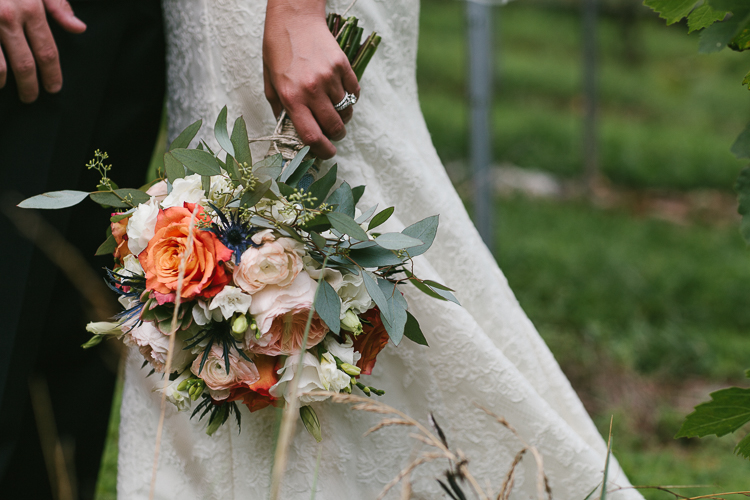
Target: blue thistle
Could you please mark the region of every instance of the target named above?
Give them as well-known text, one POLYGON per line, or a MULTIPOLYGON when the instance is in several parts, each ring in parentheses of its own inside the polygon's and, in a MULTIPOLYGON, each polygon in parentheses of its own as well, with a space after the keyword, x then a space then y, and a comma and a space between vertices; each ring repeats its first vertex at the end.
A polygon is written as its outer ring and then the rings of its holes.
POLYGON ((248 247, 252 246, 257 247, 251 238, 258 230, 250 226, 248 222, 240 220, 239 212, 232 213, 229 218, 219 209, 214 205, 209 203, 212 209, 216 212, 220 219, 220 223, 213 223, 210 231, 212 231, 226 247, 233 251, 233 261, 238 264, 242 254, 248 247))
POLYGON ((110 269, 105 268, 107 274, 105 278, 105 282, 109 288, 119 295, 124 297, 135 298, 137 301, 136 305, 117 314, 114 318, 124 323, 132 318, 140 315, 145 304, 140 301, 140 297, 146 288, 146 280, 145 276, 120 274, 110 269), (128 287, 128 291, 124 290, 128 287))

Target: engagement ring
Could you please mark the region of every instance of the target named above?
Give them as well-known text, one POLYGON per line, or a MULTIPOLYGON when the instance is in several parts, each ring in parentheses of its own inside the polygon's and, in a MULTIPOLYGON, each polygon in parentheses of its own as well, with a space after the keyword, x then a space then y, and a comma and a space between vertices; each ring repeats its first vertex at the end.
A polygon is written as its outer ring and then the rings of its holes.
POLYGON ((348 92, 347 91, 342 100, 338 103, 334 105, 335 110, 340 112, 349 107, 357 102, 357 99, 355 95, 348 92))

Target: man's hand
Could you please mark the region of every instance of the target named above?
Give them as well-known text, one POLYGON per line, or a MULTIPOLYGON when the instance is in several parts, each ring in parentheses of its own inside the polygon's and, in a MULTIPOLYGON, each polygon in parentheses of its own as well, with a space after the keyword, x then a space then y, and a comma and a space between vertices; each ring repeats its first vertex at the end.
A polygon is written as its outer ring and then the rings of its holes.
POLYGON ((75 16, 71 7, 67 0, 0 0, 0 90, 4 87, 7 80, 8 66, 12 69, 17 85, 20 100, 25 103, 33 102, 39 96, 39 83, 37 79, 37 68, 43 87, 47 92, 56 93, 62 88, 62 76, 57 48, 47 21, 47 13, 65 30, 72 33, 82 33, 87 26, 75 16))
POLYGON ((352 107, 337 112, 334 107, 344 96, 346 92, 359 96, 360 87, 349 62, 328 29, 325 16, 325 0, 269 0, 267 10, 263 44, 264 79, 266 97, 277 116, 283 108, 287 111, 302 141, 311 147, 312 152, 321 159, 331 158, 337 151, 331 142, 343 139, 346 133, 345 124, 352 117, 352 107))

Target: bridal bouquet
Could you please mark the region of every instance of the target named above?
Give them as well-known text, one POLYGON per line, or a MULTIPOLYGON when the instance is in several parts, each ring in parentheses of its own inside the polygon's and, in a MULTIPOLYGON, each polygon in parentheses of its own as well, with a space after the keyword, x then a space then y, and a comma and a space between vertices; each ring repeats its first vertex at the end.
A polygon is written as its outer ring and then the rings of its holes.
POLYGON ((337 182, 336 164, 315 181, 310 171, 315 161, 304 147, 291 161, 277 153, 253 164, 244 119, 238 118, 230 134, 227 128, 225 106, 215 125, 215 138, 224 151, 213 152, 205 142, 189 148, 202 123, 197 121, 174 140, 165 156, 165 169, 155 181, 141 189, 119 188, 111 178, 106 154, 98 152, 88 167, 99 171, 102 177, 96 192, 60 191, 31 197, 18 205, 25 208, 64 208, 88 198, 113 210, 108 236, 96 254, 113 254, 114 266, 106 271, 106 280, 124 308, 113 322, 90 323, 87 328, 94 336, 84 347, 94 346, 107 336, 115 336, 129 346, 137 347, 148 365, 171 380, 165 395, 179 410, 188 410, 194 402, 193 415, 210 415, 207 431, 210 435, 234 413, 239 421, 238 402, 246 405, 251 412, 284 403, 287 383, 299 372, 301 414, 306 427, 319 439, 318 419, 308 404, 326 398, 316 392, 360 390, 367 395, 384 393, 362 381, 362 376, 370 374, 382 349, 390 341, 398 345, 404 337, 426 346, 426 341, 401 292, 407 283, 438 299, 456 301, 450 290, 441 284, 414 277, 410 260, 428 250, 437 231, 438 216, 427 217, 399 232, 378 232, 378 228, 393 214, 394 208, 356 208, 365 188, 337 182))

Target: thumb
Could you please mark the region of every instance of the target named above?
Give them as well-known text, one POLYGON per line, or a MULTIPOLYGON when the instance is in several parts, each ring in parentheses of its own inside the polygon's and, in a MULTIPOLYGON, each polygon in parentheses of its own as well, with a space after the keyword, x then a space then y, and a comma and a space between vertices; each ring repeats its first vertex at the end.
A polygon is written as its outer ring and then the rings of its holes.
POLYGON ((83 33, 86 29, 86 24, 75 16, 72 8, 67 0, 43 0, 44 2, 46 11, 62 28, 69 32, 78 34, 83 33))

